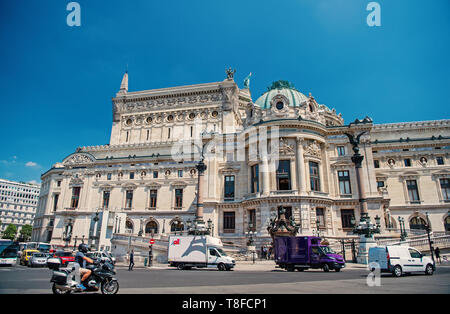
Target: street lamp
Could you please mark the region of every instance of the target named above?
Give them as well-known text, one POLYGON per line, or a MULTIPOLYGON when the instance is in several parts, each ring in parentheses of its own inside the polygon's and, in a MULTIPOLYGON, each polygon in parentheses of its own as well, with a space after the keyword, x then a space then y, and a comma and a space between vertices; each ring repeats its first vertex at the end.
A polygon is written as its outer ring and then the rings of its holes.
POLYGON ((255 264, 255 247, 253 246, 254 240, 254 238, 253 238, 256 233, 253 229, 253 225, 254 224, 250 223, 248 225, 248 230, 246 233, 247 236, 248 234, 249 239, 248 241, 247 250, 252 252, 252 256, 253 264, 255 264))
POLYGON ((316 226, 317 236, 320 237, 320 233, 319 229, 320 225, 320 221, 318 218, 316 221, 316 226))
POLYGON ((430 237, 430 234, 432 230, 430 224, 429 218, 428 216, 428 212, 426 212, 426 218, 427 218, 425 226, 425 231, 426 229, 429 244, 431 256, 433 261, 433 265, 435 265, 434 255, 433 248, 432 246, 433 242, 430 237))
POLYGON ((404 222, 404 218, 399 216, 398 218, 400 229, 400 237, 402 242, 406 240, 407 234, 404 222))

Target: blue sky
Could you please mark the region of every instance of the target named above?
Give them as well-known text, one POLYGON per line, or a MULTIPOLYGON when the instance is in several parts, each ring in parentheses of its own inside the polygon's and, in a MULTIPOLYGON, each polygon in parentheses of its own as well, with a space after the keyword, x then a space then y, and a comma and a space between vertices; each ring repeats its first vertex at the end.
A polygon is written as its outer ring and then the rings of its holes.
POLYGON ((381 0, 381 27, 369 27, 366 23, 368 0, 259 0, 121 1, 80 0, 81 12, 81 27, 69 27, 66 23, 68 0, 1 0, 0 5, 0 92, 2 148, 0 152, 0 177, 20 181, 40 181, 40 175, 80 146, 108 144, 112 121, 111 98, 118 91, 123 74, 128 63, 130 91, 218 81, 225 79, 225 67, 236 67, 235 81, 242 87, 244 78, 252 71, 251 91, 255 101, 275 79, 289 80, 304 94, 311 92, 318 102, 342 113, 346 123, 369 115, 377 123, 429 120, 449 118, 448 90, 450 86, 450 1, 381 0))

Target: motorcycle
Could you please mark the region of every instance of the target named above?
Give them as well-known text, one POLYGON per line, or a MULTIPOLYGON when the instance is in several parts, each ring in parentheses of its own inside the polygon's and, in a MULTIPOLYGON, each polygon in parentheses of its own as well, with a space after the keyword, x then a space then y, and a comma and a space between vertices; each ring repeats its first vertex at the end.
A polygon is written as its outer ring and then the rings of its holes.
POLYGON ((94 292, 100 290, 102 294, 116 294, 119 289, 119 284, 116 278, 112 277, 117 273, 114 270, 114 266, 105 259, 98 259, 94 260, 94 264, 87 265, 86 268, 91 270, 90 276, 82 283, 86 288, 86 290, 82 290, 77 287, 78 282, 74 278, 79 271, 77 268, 79 267, 78 263, 69 263, 68 267, 62 269, 59 259, 48 259, 47 262, 48 267, 53 270, 52 279, 49 281, 53 283, 52 290, 54 294, 69 294, 73 292, 94 292))

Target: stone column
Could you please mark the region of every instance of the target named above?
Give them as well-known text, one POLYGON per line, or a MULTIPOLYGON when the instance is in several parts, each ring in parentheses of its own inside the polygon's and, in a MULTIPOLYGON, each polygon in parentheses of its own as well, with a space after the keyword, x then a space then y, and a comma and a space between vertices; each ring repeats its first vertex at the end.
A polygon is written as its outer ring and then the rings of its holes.
POLYGON ((305 194, 306 192, 306 187, 305 168, 303 152, 303 138, 297 136, 296 141, 297 146, 296 151, 296 155, 297 175, 297 179, 298 183, 297 186, 300 194, 305 194))
POLYGON ((268 195, 270 191, 270 185, 269 172, 269 168, 267 156, 263 156, 262 159, 261 167, 260 168, 260 172, 262 175, 262 195, 268 195))

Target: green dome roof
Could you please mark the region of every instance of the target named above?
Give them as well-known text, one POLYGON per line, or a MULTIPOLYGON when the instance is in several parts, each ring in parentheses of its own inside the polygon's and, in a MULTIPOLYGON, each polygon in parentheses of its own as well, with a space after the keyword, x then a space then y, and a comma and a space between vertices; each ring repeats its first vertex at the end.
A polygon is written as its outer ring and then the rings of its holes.
POLYGON ((284 96, 288 101, 288 106, 293 107, 299 107, 302 103, 308 99, 305 95, 298 91, 293 85, 293 84, 287 81, 280 80, 272 83, 272 84, 265 93, 258 98, 254 103, 262 109, 266 109, 271 107, 271 100, 278 95, 284 96))

